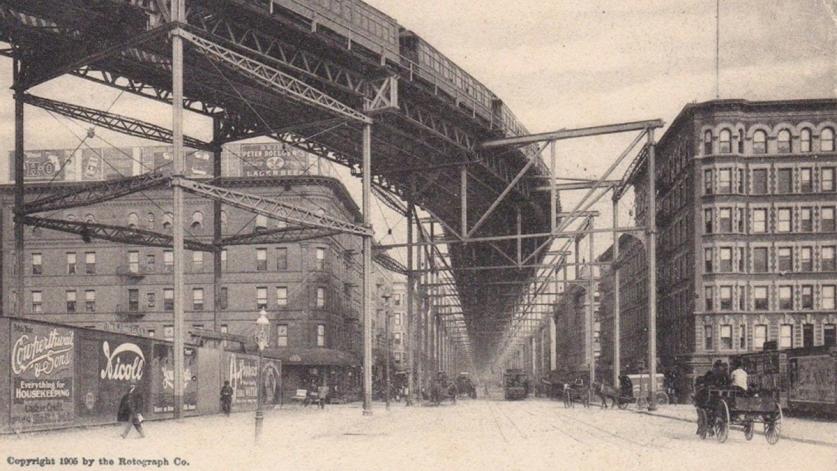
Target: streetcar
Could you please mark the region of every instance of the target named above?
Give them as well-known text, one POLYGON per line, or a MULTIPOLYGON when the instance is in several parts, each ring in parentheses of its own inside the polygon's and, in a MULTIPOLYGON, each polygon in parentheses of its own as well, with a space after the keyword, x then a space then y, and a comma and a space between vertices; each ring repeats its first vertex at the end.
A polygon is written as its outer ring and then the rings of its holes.
POLYGON ((528 379, 525 373, 520 369, 507 369, 504 374, 503 378, 504 394, 504 398, 507 400, 520 400, 525 399, 528 394, 528 379))

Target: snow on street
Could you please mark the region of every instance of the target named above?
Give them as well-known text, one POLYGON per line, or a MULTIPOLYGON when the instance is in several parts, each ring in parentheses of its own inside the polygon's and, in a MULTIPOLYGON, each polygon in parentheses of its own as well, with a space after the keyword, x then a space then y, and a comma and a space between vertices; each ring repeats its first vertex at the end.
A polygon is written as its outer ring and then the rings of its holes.
MULTIPOLYGON (((10 463, 10 458, 64 457, 95 458, 92 469, 117 468, 98 464, 98 458, 167 459, 169 464, 162 469, 215 470, 260 469, 303 470, 544 470, 573 469, 660 470, 782 469, 837 470, 837 424, 792 418, 783 425, 784 436, 776 446, 769 446, 760 433, 747 443, 740 429, 732 429, 725 445, 710 439, 702 441, 695 434, 695 424, 684 420, 695 417, 691 406, 664 406, 658 411, 666 416, 642 414, 632 410, 602 410, 597 407, 565 409, 560 401, 532 399, 520 402, 460 400, 456 405, 405 408, 403 403, 394 403, 388 412, 381 403, 374 403, 374 416, 363 417, 358 404, 330 406, 323 410, 293 406, 266 412, 262 442, 253 445, 253 412, 171 421, 146 423, 147 438, 140 440, 134 432, 123 441, 116 426, 0 438, 1 469, 24 469, 10 463), (174 466, 175 457, 188 461, 189 465, 174 466)), ((117 469, 156 469, 152 466, 122 466, 117 469)), ((55 464, 57 469, 76 469, 55 464)))

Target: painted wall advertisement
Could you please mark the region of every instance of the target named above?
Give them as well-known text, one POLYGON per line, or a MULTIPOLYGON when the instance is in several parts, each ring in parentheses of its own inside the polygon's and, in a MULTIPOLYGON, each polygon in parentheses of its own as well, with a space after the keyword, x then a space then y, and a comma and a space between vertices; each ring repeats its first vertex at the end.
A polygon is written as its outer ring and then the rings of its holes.
POLYGON ((303 174, 307 172, 312 175, 317 175, 321 173, 318 167, 318 159, 314 158, 310 159, 308 154, 300 150, 276 143, 266 144, 241 144, 237 154, 241 161, 243 177, 266 177, 303 174))
MULTIPOLYGON (((142 172, 148 172, 153 170, 165 173, 171 173, 173 164, 173 148, 170 146, 149 146, 142 148, 142 172)), ((212 178, 212 161, 213 157, 211 153, 187 148, 185 151, 185 170, 186 176, 196 178, 212 178)))
MULTIPOLYGON (((73 157, 70 150, 33 150, 31 151, 24 151, 24 181, 30 181, 34 182, 41 181, 63 181, 67 179, 69 173, 72 169, 72 163, 66 159, 73 157)), ((14 179, 14 165, 15 157, 14 152, 9 152, 10 180, 14 179)))
MULTIPOLYGON (((172 345, 156 343, 153 346, 152 370, 151 401, 152 412, 157 414, 174 413, 174 358, 172 345)), ((184 347, 183 391, 183 411, 197 411, 198 370, 197 349, 190 347, 184 347)))
POLYGON ((106 179, 117 179, 133 176, 134 161, 133 148, 100 148, 94 149, 86 148, 82 150, 81 180, 86 181, 98 181, 106 179))
POLYGON ((832 404, 837 403, 837 375, 835 371, 835 364, 837 360, 829 355, 816 355, 803 357, 791 358, 789 362, 789 366, 791 377, 791 387, 789 398, 793 401, 832 404))
POLYGON ((222 380, 229 380, 234 392, 233 395, 233 405, 244 405, 255 404, 257 399, 257 391, 258 359, 250 356, 239 355, 234 353, 227 353, 225 362, 226 368, 222 375, 222 380))
POLYGON ((10 412, 10 424, 13 429, 24 430, 72 423, 74 419, 74 399, 73 390, 75 337, 73 330, 51 326, 18 322, 12 322, 11 327, 11 344, 12 398, 10 412))

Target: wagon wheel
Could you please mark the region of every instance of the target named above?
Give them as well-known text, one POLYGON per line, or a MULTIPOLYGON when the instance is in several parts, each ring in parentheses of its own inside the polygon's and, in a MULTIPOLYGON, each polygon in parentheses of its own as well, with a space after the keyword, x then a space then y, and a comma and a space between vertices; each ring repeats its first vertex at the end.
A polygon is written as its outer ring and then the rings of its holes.
POLYGON ((752 440, 752 439, 754 435, 754 424, 752 420, 748 420, 744 425, 744 435, 746 440, 748 441, 752 440))
POLYGON ((727 440, 729 433, 729 425, 730 421, 729 410, 726 401, 722 399, 716 409, 714 427, 714 431, 716 439, 719 443, 723 443, 727 440))
POLYGON ((698 421, 697 422, 698 428, 697 433, 701 439, 706 439, 709 426, 706 412, 701 408, 697 408, 698 421))
POLYGON ((614 401, 619 409, 623 410, 627 408, 629 403, 627 400, 623 400, 622 398, 615 398, 614 401))
POLYGON ((665 405, 669 404, 669 397, 666 393, 662 391, 658 391, 655 396, 656 396, 656 399, 657 405, 665 405))
POLYGON ((777 413, 770 416, 765 422, 764 429, 765 427, 765 436, 768 443, 774 445, 779 441, 781 430, 781 426, 783 417, 783 413, 780 405, 776 402, 777 413))

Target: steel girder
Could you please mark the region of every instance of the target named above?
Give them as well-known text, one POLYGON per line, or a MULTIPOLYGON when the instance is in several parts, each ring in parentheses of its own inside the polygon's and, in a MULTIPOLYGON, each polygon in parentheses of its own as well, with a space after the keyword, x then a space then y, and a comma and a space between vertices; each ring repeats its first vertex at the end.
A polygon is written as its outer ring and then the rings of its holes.
POLYGON ((408 268, 385 252, 380 251, 373 254, 373 260, 384 268, 392 272, 401 274, 406 276, 408 273, 408 268))
MULTIPOLYGON (((172 143, 172 131, 163 127, 132 118, 116 114, 27 94, 23 98, 25 103, 71 118, 76 119, 124 134, 165 143, 172 143)), ((189 136, 184 136, 184 144, 191 148, 209 151, 214 150, 211 144, 189 136)))
POLYGON ((24 204, 23 214, 29 214, 48 211, 52 211, 90 205, 111 200, 165 184, 169 181, 170 177, 154 172, 117 180, 109 180, 87 184, 82 188, 65 191, 32 201, 24 204))
POLYGON ((225 204, 288 223, 297 226, 326 229, 359 235, 374 235, 370 229, 324 214, 319 214, 315 211, 296 207, 273 199, 257 196, 186 179, 181 177, 172 178, 172 186, 178 186, 189 192, 219 201, 225 204))
POLYGON ((300 228, 294 227, 259 231, 253 233, 234 236, 222 239, 218 245, 222 246, 237 245, 260 244, 289 243, 324 238, 340 234, 340 231, 325 229, 300 228))
POLYGON ((371 120, 368 116, 294 77, 286 73, 197 35, 181 29, 175 29, 172 34, 177 34, 190 43, 200 53, 210 60, 227 66, 273 91, 278 93, 289 99, 306 105, 315 107, 360 123, 370 124, 371 120))
MULTIPOLYGON (((151 231, 133 228, 75 221, 27 216, 15 216, 14 221, 27 225, 64 232, 78 234, 84 239, 94 238, 132 245, 161 247, 168 248, 172 247, 172 236, 151 231)), ((212 252, 217 251, 219 247, 197 241, 188 239, 183 242, 186 248, 193 251, 212 252)))

